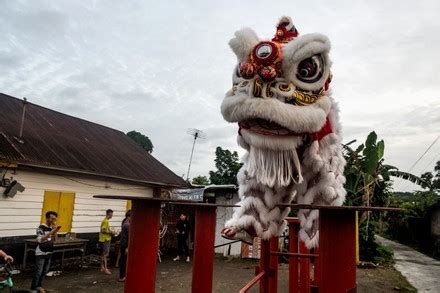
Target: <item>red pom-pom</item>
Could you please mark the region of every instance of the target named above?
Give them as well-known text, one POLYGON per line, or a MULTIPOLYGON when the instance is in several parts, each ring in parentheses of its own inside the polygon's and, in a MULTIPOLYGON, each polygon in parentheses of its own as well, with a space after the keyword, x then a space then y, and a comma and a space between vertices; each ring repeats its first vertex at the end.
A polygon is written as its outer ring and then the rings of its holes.
POLYGON ((265 66, 261 68, 259 72, 260 77, 265 81, 270 81, 274 79, 277 75, 277 73, 276 69, 272 66, 265 66))
POLYGON ((254 77, 255 75, 255 70, 254 66, 250 63, 242 63, 240 66, 239 70, 241 77, 242 77, 246 79, 250 79, 254 77))

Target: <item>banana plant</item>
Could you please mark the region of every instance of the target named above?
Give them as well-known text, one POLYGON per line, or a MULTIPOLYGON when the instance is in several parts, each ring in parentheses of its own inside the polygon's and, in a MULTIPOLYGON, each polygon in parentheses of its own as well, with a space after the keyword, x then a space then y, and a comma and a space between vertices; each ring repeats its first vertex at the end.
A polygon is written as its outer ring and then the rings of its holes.
POLYGON ((383 140, 377 141, 377 134, 373 131, 368 136, 365 142, 354 149, 350 147, 355 141, 355 140, 343 145, 344 151, 344 156, 347 162, 345 170, 346 182, 345 187, 347 191, 347 204, 354 205, 371 206, 372 202, 379 202, 385 204, 382 200, 372 198, 375 197, 380 197, 387 194, 377 194, 376 190, 379 186, 380 193, 388 193, 391 187, 391 177, 396 177, 401 178, 422 186, 429 183, 417 176, 409 173, 401 171, 396 167, 384 164, 384 160, 385 144, 383 140))
MULTIPOLYGON (((388 205, 388 199, 391 193, 391 177, 398 177, 412 182, 421 186, 429 184, 419 177, 410 173, 401 171, 396 167, 384 164, 384 157, 385 145, 383 140, 378 141, 377 134, 373 131, 368 136, 365 142, 353 150, 350 146, 356 141, 351 141, 343 146, 345 151, 344 153, 347 163, 345 171, 346 181, 345 187, 347 191, 347 197, 346 204, 358 206, 370 206, 375 205, 384 206, 388 205)), ((367 221, 365 227, 367 232, 369 227, 370 217, 370 212, 362 213, 361 222, 367 221)))

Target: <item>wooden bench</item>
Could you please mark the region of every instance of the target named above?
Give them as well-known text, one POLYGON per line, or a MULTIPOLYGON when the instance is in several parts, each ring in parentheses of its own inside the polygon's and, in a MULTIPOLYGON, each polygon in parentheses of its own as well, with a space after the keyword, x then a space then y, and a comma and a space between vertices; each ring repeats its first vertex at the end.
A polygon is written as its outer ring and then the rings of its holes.
MULTIPOLYGON (((53 254, 61 252, 62 254, 61 261, 61 265, 63 268, 65 253, 71 251, 77 251, 81 252, 81 261, 83 261, 85 255, 87 244, 89 240, 85 239, 76 239, 66 240, 63 238, 58 238, 54 244, 54 249, 53 254)), ((29 251, 35 251, 38 245, 38 241, 35 239, 25 239, 25 245, 22 268, 25 269, 27 264, 27 257, 29 251)))

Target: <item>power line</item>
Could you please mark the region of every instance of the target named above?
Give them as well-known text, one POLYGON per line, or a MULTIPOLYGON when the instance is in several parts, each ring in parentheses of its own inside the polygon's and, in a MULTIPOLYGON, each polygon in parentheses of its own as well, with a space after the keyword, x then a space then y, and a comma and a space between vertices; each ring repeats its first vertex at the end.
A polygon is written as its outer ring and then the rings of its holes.
POLYGON ((433 157, 433 158, 425 167, 421 172, 421 174, 427 170, 432 163, 440 159, 440 152, 439 154, 433 157))
POLYGON ((410 168, 408 172, 411 172, 412 170, 416 165, 426 154, 434 145, 439 139, 440 138, 440 134, 431 144, 425 151, 416 161, 410 168))
MULTIPOLYGON (((434 156, 432 160, 420 171, 421 176, 429 167, 430 167, 432 163, 440 159, 440 152, 438 155, 434 156)), ((403 189, 405 189, 409 186, 410 186, 411 183, 407 181, 406 180, 406 184, 403 189)))
MULTIPOLYGON (((409 169, 407 172, 410 173, 414 168, 420 161, 429 151, 436 143, 440 138, 440 135, 434 139, 434 140, 428 147, 418 158, 409 169)), ((401 180, 394 189, 396 190, 401 187, 402 187, 403 182, 407 183, 404 186, 405 188, 410 185, 410 183, 406 181, 401 180)))

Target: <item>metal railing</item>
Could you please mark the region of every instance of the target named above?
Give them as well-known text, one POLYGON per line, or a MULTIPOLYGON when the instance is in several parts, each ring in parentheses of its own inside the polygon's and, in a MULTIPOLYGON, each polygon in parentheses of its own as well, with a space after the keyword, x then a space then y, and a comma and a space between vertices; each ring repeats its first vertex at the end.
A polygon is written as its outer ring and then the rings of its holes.
MULTIPOLYGON (((259 283, 261 293, 276 293, 278 284, 278 259, 280 255, 289 256, 289 292, 310 292, 314 288, 319 288, 319 292, 327 293, 348 292, 356 292, 356 234, 355 210, 384 211, 402 211, 398 209, 355 207, 332 207, 297 205, 285 205, 297 209, 319 209, 320 213, 319 224, 319 251, 310 252, 298 239, 299 221, 295 219, 289 219, 289 253, 281 253, 278 248, 278 237, 261 243, 261 251, 260 264, 256 275, 240 292, 246 292, 253 286, 259 283), (311 267, 313 272, 313 277, 311 277, 311 267)), ((94 197, 99 198, 133 200, 129 247, 125 293, 154 293, 155 289, 157 265, 156 256, 159 244, 160 212, 162 203, 166 202, 179 205, 191 205, 195 210, 195 234, 191 292, 196 293, 212 293, 214 254, 214 245, 217 207, 236 207, 232 205, 223 205, 154 198, 102 195, 94 197)))

